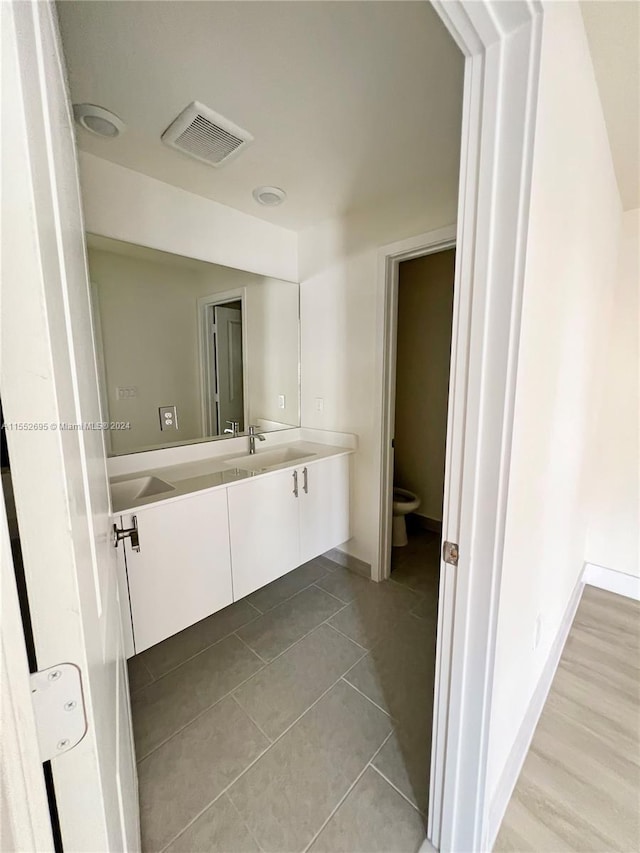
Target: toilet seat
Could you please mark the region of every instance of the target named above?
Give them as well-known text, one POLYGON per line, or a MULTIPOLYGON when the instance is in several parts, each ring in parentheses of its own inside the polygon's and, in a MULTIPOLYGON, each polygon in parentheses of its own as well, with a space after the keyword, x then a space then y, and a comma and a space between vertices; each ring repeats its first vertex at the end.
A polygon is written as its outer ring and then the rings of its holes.
POLYGON ((420 506, 420 499, 413 493, 408 490, 394 487, 393 492, 393 515, 404 515, 414 511, 420 506))

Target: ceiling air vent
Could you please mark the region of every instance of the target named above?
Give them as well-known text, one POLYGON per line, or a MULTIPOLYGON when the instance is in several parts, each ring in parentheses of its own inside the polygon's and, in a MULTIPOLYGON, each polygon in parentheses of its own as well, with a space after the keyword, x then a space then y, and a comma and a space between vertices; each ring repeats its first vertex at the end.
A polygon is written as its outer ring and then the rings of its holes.
POLYGON ((161 137, 165 144, 212 166, 220 166, 236 156, 253 140, 253 136, 227 119, 200 103, 194 101, 174 120, 161 137))

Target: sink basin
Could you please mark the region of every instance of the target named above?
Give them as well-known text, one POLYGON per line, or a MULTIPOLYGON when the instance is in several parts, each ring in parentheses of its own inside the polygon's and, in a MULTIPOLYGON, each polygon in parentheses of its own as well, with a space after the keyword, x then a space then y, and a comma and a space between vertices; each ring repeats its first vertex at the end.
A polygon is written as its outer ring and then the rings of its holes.
POLYGON ((261 471, 287 463, 297 463, 315 456, 317 454, 300 451, 294 448, 289 447, 265 451, 257 451, 254 455, 248 454, 227 460, 227 464, 242 470, 251 471, 261 471))
POLYGON ((138 499, 144 498, 163 493, 173 491, 175 487, 155 476, 146 476, 120 482, 112 483, 110 488, 111 490, 112 501, 120 505, 126 505, 138 499))

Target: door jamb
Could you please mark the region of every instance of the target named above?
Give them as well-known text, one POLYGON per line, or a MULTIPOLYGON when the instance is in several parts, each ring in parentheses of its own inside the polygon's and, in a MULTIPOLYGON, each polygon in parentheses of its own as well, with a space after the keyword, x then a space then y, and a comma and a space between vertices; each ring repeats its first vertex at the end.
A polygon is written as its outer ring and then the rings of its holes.
POLYGON ((399 272, 399 263, 454 248, 456 244, 456 227, 453 225, 388 245, 378 251, 378 304, 384 318, 382 334, 378 339, 382 364, 382 425, 380 469, 381 473, 380 492, 378 558, 374 564, 376 572, 372 579, 378 581, 386 580, 390 575, 392 508, 392 483, 393 473, 391 440, 394 432, 395 413, 394 409, 396 380, 397 330, 399 272))
POLYGON ((239 301, 241 302, 242 320, 243 381, 243 402, 245 430, 249 427, 249 390, 248 386, 247 307, 247 291, 246 286, 230 290, 214 293, 197 299, 197 322, 199 333, 198 340, 199 362, 199 380, 202 434, 206 437, 209 433, 209 415, 208 402, 210 383, 209 373, 210 359, 210 338, 208 334, 208 315, 210 307, 239 301))
MULTIPOLYGON (((435 847, 444 851, 486 850, 498 828, 490 826, 491 791, 486 790, 500 586, 504 548, 518 358, 541 53, 543 9, 542 0, 514 0, 510 4, 488 0, 430 0, 434 8, 465 57, 454 297, 461 304, 454 311, 442 537, 460 545, 459 567, 447 567, 439 601, 428 836, 435 847), (458 358, 456 347, 467 352, 458 358)), ((385 292, 378 282, 378 387, 384 386, 385 292)), ((376 401, 375 423, 378 440, 382 441, 384 402, 381 393, 376 401)), ((381 578, 379 553, 374 555, 372 578, 381 578)), ((388 509, 378 495, 379 511, 388 509)), ((381 447, 375 464, 383 463, 381 447)))
POLYGON ((1 812, 4 818, 0 834, 1 849, 55 851, 48 802, 31 697, 31 688, 23 624, 19 606, 3 490, 0 487, 0 576, 2 611, 0 622, 0 676, 2 700, 0 783, 1 812))

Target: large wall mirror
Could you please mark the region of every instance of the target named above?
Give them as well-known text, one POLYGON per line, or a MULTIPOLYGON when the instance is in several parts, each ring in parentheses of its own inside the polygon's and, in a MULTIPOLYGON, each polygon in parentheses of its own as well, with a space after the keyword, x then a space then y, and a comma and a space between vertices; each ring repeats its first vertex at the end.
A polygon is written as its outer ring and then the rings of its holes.
POLYGON ((117 455, 206 440, 229 437, 246 431, 252 423, 262 432, 299 427, 299 284, 275 279, 88 234, 87 240, 95 335, 104 416, 112 428, 106 432, 108 454, 117 455))

